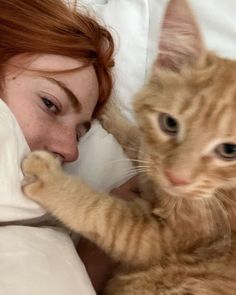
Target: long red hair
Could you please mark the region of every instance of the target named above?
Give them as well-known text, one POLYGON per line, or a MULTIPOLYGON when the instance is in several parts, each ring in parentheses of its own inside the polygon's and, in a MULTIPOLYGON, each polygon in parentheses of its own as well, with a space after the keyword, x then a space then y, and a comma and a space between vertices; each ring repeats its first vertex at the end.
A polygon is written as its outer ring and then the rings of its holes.
POLYGON ((99 85, 99 99, 95 111, 95 115, 100 110, 107 100, 111 92, 112 86, 112 80, 111 69, 114 63, 113 58, 114 45, 112 37, 108 30, 103 26, 98 23, 95 19, 84 13, 80 12, 73 7, 69 7, 61 0, 0 0, 0 72, 2 72, 5 65, 11 58, 19 54, 58 54, 81 60, 87 65, 93 64, 96 72, 99 85))

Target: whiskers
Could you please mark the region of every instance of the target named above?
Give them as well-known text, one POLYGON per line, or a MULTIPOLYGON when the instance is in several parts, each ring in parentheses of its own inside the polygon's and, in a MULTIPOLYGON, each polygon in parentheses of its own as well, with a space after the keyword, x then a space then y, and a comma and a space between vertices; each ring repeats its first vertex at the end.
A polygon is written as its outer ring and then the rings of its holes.
POLYGON ((146 175, 150 173, 151 171, 150 167, 150 163, 147 161, 143 161, 141 162, 137 161, 137 165, 133 167, 131 167, 126 173, 125 172, 123 176, 125 177, 132 176, 137 174, 141 175, 139 174, 144 174, 146 175))
MULTIPOLYGON (((144 174, 146 175, 151 173, 153 165, 153 163, 151 163, 151 160, 149 154, 142 150, 137 151, 137 149, 129 147, 123 147, 127 150, 132 151, 135 153, 140 155, 140 159, 138 158, 125 158, 109 161, 110 162, 103 164, 108 166, 109 165, 128 162, 132 162, 133 164, 133 166, 132 167, 127 169, 128 170, 122 174, 124 175, 122 175, 124 179, 127 178, 131 177, 137 174, 144 174)), ((158 166, 158 160, 157 158, 157 163, 154 164, 156 166, 158 166)))

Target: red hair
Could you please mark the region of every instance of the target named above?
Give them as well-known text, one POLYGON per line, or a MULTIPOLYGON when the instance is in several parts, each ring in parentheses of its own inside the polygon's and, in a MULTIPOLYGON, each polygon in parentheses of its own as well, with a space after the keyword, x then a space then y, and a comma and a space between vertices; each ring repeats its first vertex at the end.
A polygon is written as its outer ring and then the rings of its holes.
POLYGON ((112 90, 112 80, 111 69, 114 65, 113 58, 114 45, 112 37, 108 30, 94 19, 84 13, 80 12, 74 8, 67 6, 62 0, 0 0, 0 71, 2 72, 4 67, 9 60, 13 57, 20 54, 54 54, 66 56, 83 61, 87 65, 93 65, 97 76, 99 87, 99 96, 97 105, 95 111, 95 115, 102 107, 106 102, 112 90))

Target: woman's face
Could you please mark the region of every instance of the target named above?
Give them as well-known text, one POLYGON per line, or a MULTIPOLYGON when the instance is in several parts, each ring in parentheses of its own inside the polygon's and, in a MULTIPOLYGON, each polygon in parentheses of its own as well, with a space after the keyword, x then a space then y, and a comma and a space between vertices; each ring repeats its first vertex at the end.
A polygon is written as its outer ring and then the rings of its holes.
MULTIPOLYGON (((15 116, 23 132, 31 150, 46 150, 51 152, 58 156, 62 162, 68 162, 75 161, 78 156, 78 149, 77 144, 79 139, 89 128, 92 115, 98 99, 98 84, 95 72, 92 66, 68 73, 46 74, 42 72, 34 72, 29 70, 50 71, 61 71, 78 67, 83 64, 75 59, 57 55, 41 55, 36 58, 27 66, 27 70, 23 70, 17 71, 15 67, 9 65, 6 69, 6 76, 1 97, 15 116)), ((24 65, 24 59, 19 56, 12 59, 12 64, 19 66, 24 65)))

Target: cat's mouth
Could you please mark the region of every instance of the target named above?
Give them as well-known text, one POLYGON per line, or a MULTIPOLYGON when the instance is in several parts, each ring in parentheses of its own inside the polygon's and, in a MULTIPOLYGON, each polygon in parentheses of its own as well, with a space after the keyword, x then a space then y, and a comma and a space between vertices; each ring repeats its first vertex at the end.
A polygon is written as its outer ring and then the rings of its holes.
POLYGON ((192 184, 193 185, 178 186, 164 185, 160 185, 160 189, 165 193, 176 198, 198 199, 206 198, 208 199, 211 198, 214 194, 212 190, 208 189, 206 190, 205 188, 204 190, 197 186, 192 184))
POLYGON ((171 196, 181 198, 195 198, 204 197, 208 196, 208 195, 207 191, 204 191, 200 189, 196 183, 192 183, 183 185, 173 185, 166 179, 164 175, 159 175, 158 179, 158 183, 161 190, 163 190, 163 192, 171 196))

